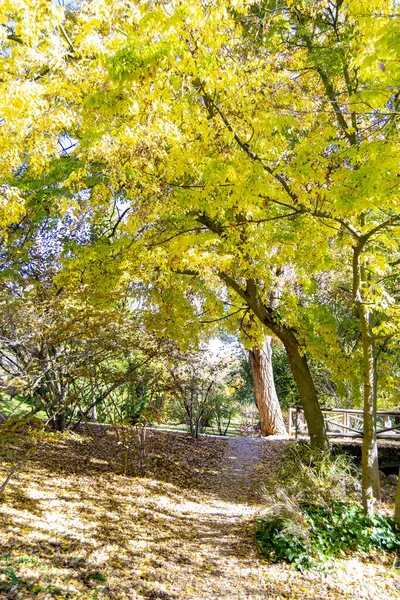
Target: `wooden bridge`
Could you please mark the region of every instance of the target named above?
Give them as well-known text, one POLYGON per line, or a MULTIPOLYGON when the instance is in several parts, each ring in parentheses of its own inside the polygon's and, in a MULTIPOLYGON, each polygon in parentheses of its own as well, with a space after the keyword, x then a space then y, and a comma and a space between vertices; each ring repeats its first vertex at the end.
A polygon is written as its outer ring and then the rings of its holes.
MULTIPOLYGON (((324 408, 322 411, 326 425, 327 435, 333 437, 346 437, 363 438, 363 409, 356 409, 324 408)), ((388 411, 377 411, 377 437, 383 439, 391 439, 400 441, 400 412, 388 411)), ((308 435, 308 431, 302 408, 289 408, 289 414, 288 433, 296 438, 300 435, 308 435)))

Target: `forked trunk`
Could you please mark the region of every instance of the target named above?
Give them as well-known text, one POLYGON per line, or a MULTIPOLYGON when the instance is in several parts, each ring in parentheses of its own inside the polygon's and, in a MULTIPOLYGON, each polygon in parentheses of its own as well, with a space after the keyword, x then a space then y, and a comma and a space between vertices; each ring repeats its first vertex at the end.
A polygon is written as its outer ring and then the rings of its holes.
POLYGON ((256 282, 252 279, 246 280, 246 291, 229 276, 220 272, 221 279, 238 293, 244 299, 255 315, 285 346, 293 375, 303 407, 312 446, 329 452, 329 445, 325 430, 325 425, 321 409, 319 405, 316 391, 307 360, 301 350, 301 346, 293 331, 275 320, 273 310, 264 305, 258 292, 256 282))
POLYGON ((287 435, 287 433, 275 387, 272 364, 272 338, 268 336, 265 341, 262 349, 253 348, 249 353, 250 364, 253 377, 255 398, 260 416, 262 436, 275 435, 287 435))

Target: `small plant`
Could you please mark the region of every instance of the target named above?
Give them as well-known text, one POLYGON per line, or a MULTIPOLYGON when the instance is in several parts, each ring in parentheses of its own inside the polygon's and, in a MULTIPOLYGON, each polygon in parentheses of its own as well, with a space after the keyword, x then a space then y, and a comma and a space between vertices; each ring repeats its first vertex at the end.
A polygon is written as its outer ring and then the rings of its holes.
POLYGON ((367 516, 359 505, 333 501, 327 506, 320 506, 313 504, 303 507, 309 526, 315 548, 325 555, 336 555, 352 550, 359 550, 368 551, 372 546, 391 551, 400 549, 400 529, 391 518, 379 513, 372 516, 367 516))
POLYGON ((82 574, 81 576, 84 581, 90 581, 90 580, 94 581, 105 582, 106 578, 104 574, 98 571, 89 571, 87 572, 82 574))
POLYGON ((305 528, 295 524, 292 520, 281 517, 273 517, 269 518, 259 519, 259 523, 256 533, 256 538, 257 544, 262 554, 275 561, 280 561, 293 563, 297 569, 310 568, 315 562, 311 556, 312 550, 309 540, 307 538, 307 531, 305 528))

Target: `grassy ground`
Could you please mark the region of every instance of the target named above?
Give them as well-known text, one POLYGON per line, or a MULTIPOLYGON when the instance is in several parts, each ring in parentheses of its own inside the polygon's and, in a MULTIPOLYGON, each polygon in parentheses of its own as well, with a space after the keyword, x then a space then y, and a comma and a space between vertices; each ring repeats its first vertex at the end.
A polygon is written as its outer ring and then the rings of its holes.
MULTIPOLYGON (((156 424, 158 423, 153 423, 150 428, 154 429, 164 431, 180 432, 187 433, 189 429, 183 424, 173 424, 165 423, 156 424)), ((244 432, 242 424, 238 421, 230 424, 228 428, 226 433, 226 437, 232 437, 243 436, 244 432)), ((204 433, 208 435, 220 435, 218 430, 216 427, 210 426, 205 429, 204 433)), ((249 427, 249 431, 246 431, 246 437, 259 437, 259 432, 253 431, 249 427)))
MULTIPOLYGON (((222 599, 233 600, 360 598, 386 600, 400 598, 399 574, 393 566, 393 559, 377 553, 371 556, 355 556, 336 561, 324 571, 300 573, 288 566, 273 564, 259 558, 254 546, 255 519, 264 512, 261 482, 270 477, 288 440, 202 438, 196 442, 184 434, 156 431, 148 433, 146 456, 141 458, 135 431, 129 430, 118 434, 98 428, 93 437, 67 434, 49 436, 27 468, 13 480, 0 507, 0 599, 68 599, 93 600, 103 598, 122 600, 222 599), (141 460, 147 477, 134 476, 141 460)), ((386 492, 386 507, 391 508, 394 489, 386 492)))

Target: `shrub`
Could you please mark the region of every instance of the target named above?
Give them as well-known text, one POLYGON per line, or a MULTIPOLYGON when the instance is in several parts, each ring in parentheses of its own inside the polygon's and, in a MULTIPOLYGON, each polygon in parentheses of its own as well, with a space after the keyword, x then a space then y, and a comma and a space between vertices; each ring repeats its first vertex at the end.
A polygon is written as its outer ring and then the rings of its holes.
POLYGON ((256 532, 256 538, 257 544, 262 554, 277 562, 282 561, 292 563, 299 569, 312 567, 313 561, 311 556, 312 551, 307 534, 307 530, 295 523, 290 518, 276 517, 272 516, 258 520, 258 526, 256 532))
POLYGON ((316 497, 319 503, 329 502, 330 500, 347 501, 349 496, 353 495, 358 486, 358 472, 350 456, 346 454, 341 454, 333 456, 317 449, 313 449, 305 443, 291 444, 283 455, 280 467, 273 482, 270 483, 270 491, 276 493, 276 489, 283 489, 293 502, 298 505, 315 502, 316 497))
POLYGON ((271 479, 265 489, 266 500, 273 508, 266 517, 259 520, 256 535, 257 545, 263 554, 273 560, 293 563, 298 569, 309 568, 330 556, 335 556, 358 550, 367 551, 373 546, 389 551, 400 549, 400 530, 393 520, 379 513, 371 517, 366 515, 356 501, 357 480, 358 472, 348 455, 330 456, 323 452, 314 450, 305 444, 292 444, 285 453, 275 477, 271 479))
POLYGON ((298 569, 309 568, 330 556, 335 556, 356 550, 368 551, 372 547, 377 547, 389 551, 400 550, 400 529, 393 520, 379 513, 371 517, 365 514, 359 505, 352 503, 346 503, 332 500, 327 505, 309 504, 301 506, 302 526, 294 522, 293 518, 273 516, 259 519, 256 534, 257 544, 262 554, 273 560, 293 563, 298 569))

